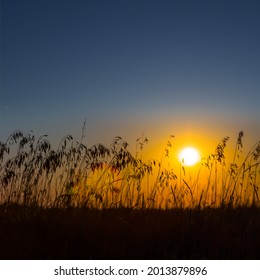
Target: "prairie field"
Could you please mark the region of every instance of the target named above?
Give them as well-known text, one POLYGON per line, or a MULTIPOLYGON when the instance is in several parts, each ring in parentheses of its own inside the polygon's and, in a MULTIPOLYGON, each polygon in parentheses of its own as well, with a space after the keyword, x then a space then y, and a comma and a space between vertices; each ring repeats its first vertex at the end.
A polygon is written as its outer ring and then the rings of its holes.
POLYGON ((80 141, 75 141, 70 134, 62 138, 57 148, 53 150, 46 134, 37 139, 31 134, 24 135, 21 131, 14 131, 4 142, 0 142, 0 225, 1 259, 260 259, 260 167, 260 141, 247 152, 243 150, 243 131, 239 133, 231 159, 225 156, 229 140, 228 136, 221 139, 215 150, 200 162, 194 177, 190 176, 183 164, 173 168, 165 163, 169 161, 174 145, 171 139, 167 142, 161 159, 143 159, 142 152, 148 140, 145 136, 136 140, 136 151, 130 151, 127 142, 120 137, 115 137, 110 146, 99 144, 88 147, 84 142, 84 129, 80 141))

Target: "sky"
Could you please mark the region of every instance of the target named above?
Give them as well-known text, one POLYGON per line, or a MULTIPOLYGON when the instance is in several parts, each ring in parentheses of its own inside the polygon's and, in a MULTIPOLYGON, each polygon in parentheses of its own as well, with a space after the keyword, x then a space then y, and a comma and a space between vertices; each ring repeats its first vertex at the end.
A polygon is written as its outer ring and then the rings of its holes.
POLYGON ((86 141, 90 143, 110 143, 115 135, 121 136, 133 145, 135 139, 142 135, 147 136, 151 144, 150 151, 155 151, 170 134, 175 134, 176 146, 193 145, 200 147, 214 147, 222 137, 229 136, 235 139, 241 129, 245 134, 245 140, 251 145, 260 139, 260 2, 256 0, 220 0, 216 1, 170 0, 72 0, 1 0, 1 81, 0 104, 0 140, 4 141, 12 131, 19 129, 26 133, 32 131, 37 135, 47 134, 54 142, 60 140, 65 134, 72 134, 75 138, 80 137, 82 124, 86 118, 86 141))

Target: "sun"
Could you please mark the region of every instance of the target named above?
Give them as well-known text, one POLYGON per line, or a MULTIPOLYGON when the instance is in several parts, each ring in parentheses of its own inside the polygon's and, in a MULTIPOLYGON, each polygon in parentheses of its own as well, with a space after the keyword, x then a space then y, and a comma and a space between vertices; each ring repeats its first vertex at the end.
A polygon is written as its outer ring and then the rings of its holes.
POLYGON ((194 148, 190 147, 187 147, 181 151, 179 155, 179 159, 182 164, 186 166, 192 166, 196 164, 196 163, 200 161, 200 155, 198 151, 194 148))

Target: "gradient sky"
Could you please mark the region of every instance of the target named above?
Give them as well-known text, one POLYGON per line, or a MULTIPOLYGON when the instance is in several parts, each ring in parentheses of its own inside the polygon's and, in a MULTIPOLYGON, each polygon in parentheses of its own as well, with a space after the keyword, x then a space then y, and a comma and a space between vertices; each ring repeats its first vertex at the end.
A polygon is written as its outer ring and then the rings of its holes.
POLYGON ((86 119, 88 141, 106 143, 111 141, 114 136, 119 135, 131 142, 143 133, 155 144, 166 137, 171 133, 176 135, 177 143, 204 145, 206 141, 216 145, 221 138, 227 135, 236 138, 239 131, 244 130, 246 139, 255 142, 260 138, 260 1, 240 0, 197 1, 191 0, 121 0, 115 1, 89 0, 45 0, 40 1, 1 0, 1 83, 0 106, 0 140, 4 140, 14 129, 20 129, 25 133, 32 130, 39 135, 48 133, 51 139, 59 139, 69 133, 76 137, 80 135, 82 123, 86 119))

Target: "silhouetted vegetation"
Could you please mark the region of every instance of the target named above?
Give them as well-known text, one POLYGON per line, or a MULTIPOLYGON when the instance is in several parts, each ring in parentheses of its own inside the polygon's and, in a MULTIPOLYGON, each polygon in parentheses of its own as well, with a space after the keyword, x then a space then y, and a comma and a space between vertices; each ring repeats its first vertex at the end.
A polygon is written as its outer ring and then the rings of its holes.
POLYGON ((243 132, 239 132, 233 160, 226 166, 225 150, 229 137, 223 138, 217 146, 215 152, 211 154, 201 162, 201 168, 207 171, 202 184, 198 173, 195 181, 185 176, 185 167, 183 166, 178 170, 164 168, 163 162, 169 155, 172 144, 169 140, 161 161, 155 160, 144 161, 140 155, 143 148, 147 142, 147 138, 137 138, 138 149, 135 155, 129 151, 127 142, 116 136, 109 147, 100 144, 89 147, 82 142, 73 142, 73 137, 69 135, 64 137, 59 144, 57 150, 53 150, 50 143, 45 135, 36 140, 33 135, 24 135, 21 131, 16 131, 4 142, 0 142, 0 203, 5 204, 15 203, 23 206, 60 207, 83 207, 103 209, 112 208, 159 209, 220 207, 247 207, 260 205, 260 171, 259 167, 260 161, 260 141, 253 147, 246 156, 242 157, 242 144, 243 132))
POLYGON ((239 133, 232 161, 227 163, 225 152, 229 137, 222 138, 215 151, 200 163, 206 174, 203 186, 200 181, 200 173, 196 175, 196 180, 186 177, 185 166, 180 166, 178 170, 165 168, 164 161, 168 158, 173 146, 170 139, 167 144, 161 160, 143 160, 141 154, 148 139, 144 137, 137 139, 137 149, 134 154, 129 151, 127 142, 117 136, 108 147, 100 144, 89 147, 84 142, 84 127, 81 139, 78 143, 69 135, 64 137, 60 142, 57 149, 53 150, 47 136, 42 136, 37 139, 31 134, 25 135, 19 131, 13 132, 5 142, 0 142, 0 226, 1 258, 10 259, 136 259, 255 259, 260 257, 260 208, 259 191, 260 177, 260 141, 243 157, 243 132, 239 133))
POLYGON ((1 206, 0 211, 0 253, 1 259, 260 259, 260 213, 259 208, 239 208, 198 209, 154 210, 110 209, 102 210, 81 208, 70 208, 66 209, 56 208, 45 209, 33 207, 26 208, 19 206, 1 206))

